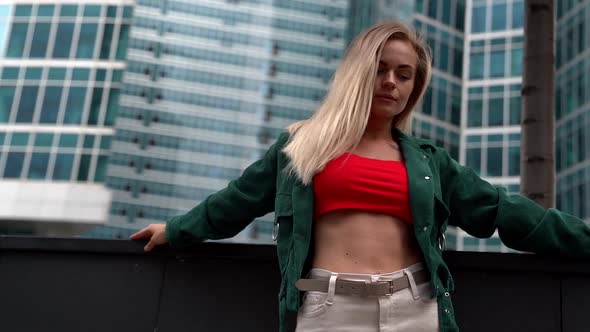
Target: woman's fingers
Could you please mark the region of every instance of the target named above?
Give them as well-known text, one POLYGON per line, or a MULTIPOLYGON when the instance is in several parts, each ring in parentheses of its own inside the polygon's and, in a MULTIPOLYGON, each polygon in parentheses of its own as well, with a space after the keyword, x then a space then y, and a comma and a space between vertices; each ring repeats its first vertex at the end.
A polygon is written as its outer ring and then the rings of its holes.
POLYGON ((134 240, 139 239, 151 237, 152 233, 150 226, 148 226, 135 233, 130 236, 130 239, 134 240))
POLYGON ((153 237, 152 237, 149 242, 148 242, 144 248, 144 251, 147 252, 151 251, 154 247, 155 245, 153 237))
POLYGON ((133 234, 129 238, 133 240, 144 239, 149 239, 148 243, 144 246, 144 251, 150 251, 157 245, 163 244, 167 242, 165 235, 165 224, 152 224, 133 234))

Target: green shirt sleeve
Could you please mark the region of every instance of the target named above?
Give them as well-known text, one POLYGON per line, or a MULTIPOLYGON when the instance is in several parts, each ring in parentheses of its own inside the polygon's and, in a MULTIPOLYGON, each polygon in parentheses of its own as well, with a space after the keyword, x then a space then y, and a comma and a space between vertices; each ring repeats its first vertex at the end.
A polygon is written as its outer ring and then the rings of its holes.
POLYGON ((283 133, 279 138, 276 143, 271 146, 263 158, 249 166, 240 177, 230 182, 227 187, 209 196, 186 214, 174 217, 167 222, 166 229, 166 238, 172 247, 185 247, 209 239, 220 239, 232 237, 237 234, 256 218, 273 211, 276 186, 277 156, 283 144, 287 138, 287 134, 283 133))
POLYGON ((590 228, 580 219, 553 208, 545 209, 533 201, 521 195, 508 195, 504 189, 492 185, 479 177, 472 169, 461 166, 444 151, 437 151, 441 176, 441 188, 445 200, 450 212, 449 224, 459 227, 471 235, 480 238, 491 237, 497 229, 500 238, 507 246, 516 250, 547 254, 556 254, 572 256, 590 256, 590 228))

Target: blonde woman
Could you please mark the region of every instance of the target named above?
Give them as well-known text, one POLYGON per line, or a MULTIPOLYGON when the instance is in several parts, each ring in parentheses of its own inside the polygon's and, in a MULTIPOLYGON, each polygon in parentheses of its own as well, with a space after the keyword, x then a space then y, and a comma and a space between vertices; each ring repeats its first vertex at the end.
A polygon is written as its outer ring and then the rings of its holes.
POLYGON ((233 181, 224 189, 212 195, 185 215, 174 217, 165 225, 153 224, 133 235, 132 239, 150 239, 144 250, 169 242, 172 247, 185 247, 204 240, 227 238, 236 234, 256 217, 275 211, 278 257, 282 280, 279 295, 281 331, 287 310, 298 311, 296 331, 457 331, 450 295, 456 286, 442 258, 441 238, 448 224, 458 226, 476 237, 489 237, 497 230, 504 243, 514 249, 545 253, 554 252, 576 255, 590 255, 590 231, 582 221, 553 209, 546 210, 522 196, 512 196, 482 180, 471 170, 456 163, 447 152, 428 141, 409 136, 412 112, 426 89, 431 73, 431 60, 428 49, 414 31, 397 22, 386 22, 368 29, 354 41, 336 72, 324 102, 311 118, 292 124, 268 151, 263 158, 246 169, 241 177, 233 181))

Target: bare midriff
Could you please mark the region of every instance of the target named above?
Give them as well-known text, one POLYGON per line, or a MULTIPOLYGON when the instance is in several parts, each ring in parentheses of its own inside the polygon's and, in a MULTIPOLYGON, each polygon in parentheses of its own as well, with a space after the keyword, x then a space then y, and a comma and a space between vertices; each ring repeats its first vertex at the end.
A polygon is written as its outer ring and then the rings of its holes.
POLYGON ((319 268, 341 273, 381 274, 400 270, 423 260, 422 254, 414 235, 414 225, 393 216, 358 210, 339 210, 324 214, 314 222, 314 231, 315 253, 313 263, 313 268, 319 268))

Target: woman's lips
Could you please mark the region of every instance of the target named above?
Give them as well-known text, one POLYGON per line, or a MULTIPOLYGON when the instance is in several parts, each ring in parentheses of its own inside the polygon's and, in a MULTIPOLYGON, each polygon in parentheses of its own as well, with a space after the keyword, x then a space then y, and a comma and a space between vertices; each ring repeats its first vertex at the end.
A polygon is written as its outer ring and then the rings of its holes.
POLYGON ((380 95, 376 95, 378 96, 375 96, 375 99, 381 102, 386 102, 388 103, 397 102, 397 100, 391 96, 380 95))

